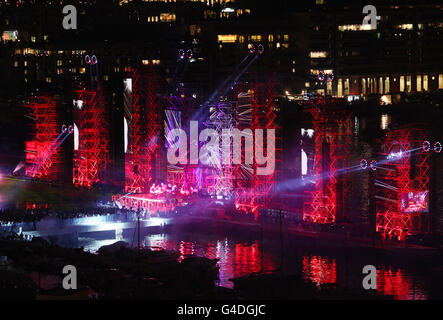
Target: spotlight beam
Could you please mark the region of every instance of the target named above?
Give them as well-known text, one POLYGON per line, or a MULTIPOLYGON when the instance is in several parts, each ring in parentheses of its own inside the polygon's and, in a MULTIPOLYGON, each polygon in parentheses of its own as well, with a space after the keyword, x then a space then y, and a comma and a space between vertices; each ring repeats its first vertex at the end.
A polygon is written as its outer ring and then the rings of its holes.
POLYGON ((57 143, 57 141, 61 138, 64 133, 63 131, 50 145, 43 153, 42 157, 41 155, 42 160, 39 165, 34 165, 32 171, 34 172, 40 169, 40 167, 44 165, 53 155, 67 138, 71 133, 72 132, 68 132, 66 135, 61 141, 57 143))
POLYGON ((227 83, 233 78, 248 59, 251 55, 247 55, 236 67, 234 70, 223 82, 199 108, 192 117, 193 121, 194 120, 198 119, 201 115, 203 111, 217 96, 220 91, 224 89, 227 83))

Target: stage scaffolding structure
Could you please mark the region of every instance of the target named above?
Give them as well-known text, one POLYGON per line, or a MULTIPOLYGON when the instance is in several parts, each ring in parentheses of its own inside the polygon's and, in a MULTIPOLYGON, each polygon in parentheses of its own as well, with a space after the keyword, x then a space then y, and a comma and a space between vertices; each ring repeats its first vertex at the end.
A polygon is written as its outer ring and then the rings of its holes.
POLYGON ((312 116, 314 135, 315 150, 314 161, 314 190, 307 192, 308 199, 305 203, 303 209, 303 220, 309 222, 324 224, 331 224, 336 222, 345 216, 345 199, 350 187, 349 170, 344 170, 347 166, 347 159, 349 155, 352 141, 352 122, 350 112, 335 107, 333 101, 328 102, 322 99, 321 100, 313 101, 311 106, 308 110, 312 116))
POLYGON ((376 192, 376 231, 380 233, 384 238, 403 240, 409 235, 419 234, 428 232, 428 223, 429 215, 428 211, 406 212, 402 209, 407 205, 407 194, 420 192, 428 194, 428 202, 429 200, 430 180, 429 176, 430 172, 430 155, 422 147, 427 135, 427 130, 419 128, 410 127, 395 130, 388 133, 384 142, 382 155, 390 160, 377 167, 375 180, 376 192))

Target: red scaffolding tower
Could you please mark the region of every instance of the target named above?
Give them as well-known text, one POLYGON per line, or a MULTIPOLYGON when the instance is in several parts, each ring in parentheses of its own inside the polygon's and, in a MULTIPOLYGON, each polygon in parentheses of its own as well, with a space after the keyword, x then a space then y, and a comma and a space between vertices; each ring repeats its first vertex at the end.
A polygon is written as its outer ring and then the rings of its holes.
POLYGON ((96 90, 92 90, 82 89, 74 91, 74 123, 75 129, 74 137, 79 141, 74 143, 73 176, 73 182, 75 186, 90 188, 95 184, 99 182, 105 182, 107 178, 106 173, 110 162, 109 155, 109 124, 107 118, 106 107, 106 103, 101 86, 99 84, 96 90))
POLYGON ((129 99, 130 105, 126 106, 129 112, 128 119, 130 123, 128 126, 128 146, 126 154, 125 173, 126 177, 125 184, 125 192, 134 192, 149 193, 150 187, 155 180, 160 172, 160 150, 164 141, 164 132, 161 113, 162 111, 159 94, 159 83, 155 73, 152 67, 141 67, 134 71, 131 77, 132 86, 129 99))
MULTIPOLYGON (((239 94, 237 108, 237 121, 239 129, 250 128, 254 136, 257 129, 264 129, 263 146, 263 150, 268 150, 268 143, 275 143, 274 147, 275 151, 275 160, 276 168, 279 157, 280 145, 277 133, 275 142, 266 139, 266 129, 270 129, 277 130, 276 119, 276 114, 274 98, 274 87, 272 82, 256 84, 253 89, 248 93, 239 94)), ((244 144, 245 152, 241 154, 242 160, 240 165, 234 166, 235 180, 235 205, 238 210, 253 214, 257 217, 260 208, 268 208, 272 195, 272 190, 274 186, 276 173, 275 172, 269 175, 256 175, 257 164, 255 160, 252 165, 245 164, 244 154, 248 153, 247 146, 244 144)), ((252 148, 255 150, 255 136, 252 148)))
POLYGON ((29 115, 34 121, 32 126, 33 135, 32 140, 26 142, 26 175, 33 178, 53 181, 58 178, 59 166, 61 159, 60 153, 58 149, 58 143, 57 139, 62 132, 61 127, 58 122, 56 110, 56 101, 51 97, 43 96, 32 97, 29 104, 25 105, 30 109, 29 115))
POLYGON ((424 151, 422 147, 427 135, 426 130, 417 128, 404 128, 389 132, 384 143, 384 150, 383 155, 390 161, 386 161, 376 171, 376 202, 377 206, 376 217, 376 231, 381 233, 384 238, 396 238, 400 240, 405 240, 406 236, 409 235, 427 232, 429 203, 428 201, 427 208, 418 209, 415 211, 408 212, 404 210, 408 203, 408 194, 412 195, 420 193, 429 200, 429 179, 430 165, 429 153, 424 151))
POLYGON ((324 224, 329 223, 335 223, 337 219, 344 215, 344 202, 345 196, 350 187, 347 170, 340 170, 346 168, 346 160, 350 152, 352 134, 350 113, 344 110, 336 109, 333 102, 329 103, 324 100, 318 100, 315 104, 309 111, 312 114, 315 144, 314 167, 315 177, 314 191, 309 192, 310 201, 305 202, 303 209, 303 220, 311 222, 324 224))

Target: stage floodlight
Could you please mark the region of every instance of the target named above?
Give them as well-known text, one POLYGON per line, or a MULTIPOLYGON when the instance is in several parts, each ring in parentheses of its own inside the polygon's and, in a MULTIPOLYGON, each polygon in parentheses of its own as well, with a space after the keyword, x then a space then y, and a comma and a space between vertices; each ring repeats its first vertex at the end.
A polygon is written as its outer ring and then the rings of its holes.
POLYGON ((367 169, 368 165, 367 160, 363 159, 360 161, 360 166, 363 170, 367 169))
POLYGON ((425 152, 429 152, 431 148, 431 143, 428 141, 424 141, 423 145, 423 149, 425 152))
POLYGON ((259 44, 258 47, 258 52, 259 54, 263 54, 265 50, 264 46, 262 45, 264 44, 259 44))
POLYGON ((376 171, 377 162, 376 160, 372 160, 370 164, 370 168, 374 171, 376 171))
POLYGON ((439 142, 435 142, 434 146, 434 150, 436 153, 440 153, 442 150, 442 144, 439 142))
POLYGON ((183 60, 185 57, 185 51, 182 49, 180 49, 179 52, 179 59, 183 60))
POLYGON ((248 45, 248 49, 250 53, 251 54, 255 54, 256 50, 256 48, 254 44, 250 44, 248 45))

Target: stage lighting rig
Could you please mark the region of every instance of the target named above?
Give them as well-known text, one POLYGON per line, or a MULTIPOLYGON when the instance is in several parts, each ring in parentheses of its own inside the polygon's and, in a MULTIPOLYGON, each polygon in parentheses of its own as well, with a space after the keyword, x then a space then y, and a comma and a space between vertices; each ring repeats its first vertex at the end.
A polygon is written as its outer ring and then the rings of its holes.
POLYGON ((191 60, 192 59, 194 54, 192 50, 190 49, 187 50, 187 51, 183 49, 180 49, 178 53, 179 60, 184 60, 185 58, 189 60, 191 60))
POLYGON ((368 164, 367 160, 363 159, 360 161, 360 167, 364 170, 368 168, 368 164))
POLYGON ((92 64, 94 65, 98 63, 98 60, 96 56, 94 55, 92 55, 92 57, 88 55, 86 55, 85 58, 85 63, 88 64, 92 64))
POLYGON ((424 141, 423 143, 423 147, 422 147, 425 152, 428 152, 432 150, 436 153, 441 153, 442 149, 442 146, 441 142, 438 141, 434 143, 432 149, 431 146, 431 142, 427 141, 424 141))
POLYGON ((260 44, 262 43, 255 45, 257 44, 250 43, 248 46, 249 53, 253 55, 254 54, 262 55, 264 53, 265 49, 263 44, 260 44))
POLYGON ((178 55, 180 60, 183 60, 185 57, 185 51, 182 49, 179 50, 179 55, 178 55))

